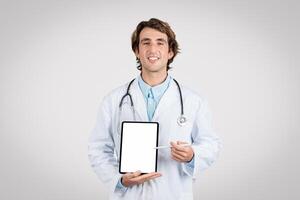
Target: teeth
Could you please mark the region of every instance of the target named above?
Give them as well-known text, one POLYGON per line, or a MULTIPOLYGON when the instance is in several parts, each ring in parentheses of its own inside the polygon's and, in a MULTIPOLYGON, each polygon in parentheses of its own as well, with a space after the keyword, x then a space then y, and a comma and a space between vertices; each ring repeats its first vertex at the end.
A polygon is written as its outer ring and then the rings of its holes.
POLYGON ((158 60, 158 57, 150 57, 147 59, 152 60, 158 60))

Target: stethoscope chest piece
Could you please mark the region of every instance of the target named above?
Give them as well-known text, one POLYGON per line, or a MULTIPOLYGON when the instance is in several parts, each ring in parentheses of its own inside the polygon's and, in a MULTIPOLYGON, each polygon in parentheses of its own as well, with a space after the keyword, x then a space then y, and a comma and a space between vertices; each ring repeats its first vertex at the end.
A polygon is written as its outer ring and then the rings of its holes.
POLYGON ((186 124, 187 120, 187 119, 184 115, 180 115, 180 117, 178 117, 177 122, 179 126, 184 126, 186 124))

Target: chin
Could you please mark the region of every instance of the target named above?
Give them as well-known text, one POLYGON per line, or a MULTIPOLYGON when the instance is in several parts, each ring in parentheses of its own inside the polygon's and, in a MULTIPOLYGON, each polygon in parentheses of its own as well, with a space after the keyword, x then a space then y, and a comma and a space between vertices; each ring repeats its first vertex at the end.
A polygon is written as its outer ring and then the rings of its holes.
POLYGON ((141 67, 144 68, 145 71, 153 72, 157 72, 166 71, 167 67, 155 66, 149 66, 145 67, 141 67))
POLYGON ((156 72, 160 72, 164 71, 164 68, 145 68, 145 70, 149 72, 154 72, 152 73, 156 72))

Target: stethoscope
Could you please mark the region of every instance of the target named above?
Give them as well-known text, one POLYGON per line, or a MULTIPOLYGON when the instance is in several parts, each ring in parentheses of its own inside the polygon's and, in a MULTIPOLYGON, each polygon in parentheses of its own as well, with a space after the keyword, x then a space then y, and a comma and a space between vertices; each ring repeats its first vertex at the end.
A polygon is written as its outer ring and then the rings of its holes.
MULTIPOLYGON (((176 84, 177 85, 180 97, 181 113, 177 120, 178 125, 180 126, 184 126, 186 124, 187 120, 187 119, 184 114, 184 110, 182 94, 181 89, 178 82, 174 79, 173 79, 176 84)), ((131 108, 133 113, 134 119, 136 122, 135 113, 134 104, 132 98, 132 97, 129 91, 130 91, 131 84, 132 84, 135 79, 133 79, 129 84, 126 92, 121 99, 120 103, 119 104, 119 117, 122 109, 123 101, 126 97, 127 96, 129 97, 130 101, 131 108)))

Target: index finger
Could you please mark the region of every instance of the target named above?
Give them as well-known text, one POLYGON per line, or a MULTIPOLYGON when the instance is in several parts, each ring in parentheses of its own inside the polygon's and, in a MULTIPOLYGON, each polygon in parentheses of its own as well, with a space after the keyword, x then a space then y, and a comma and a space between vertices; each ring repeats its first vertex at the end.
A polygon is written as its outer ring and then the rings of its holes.
POLYGON ((186 147, 184 146, 180 146, 183 144, 189 144, 186 142, 177 141, 177 143, 173 142, 169 143, 171 144, 171 148, 173 148, 178 151, 186 151, 186 147))
POLYGON ((188 144, 188 142, 181 141, 177 141, 177 144, 180 145, 184 144, 188 144))

